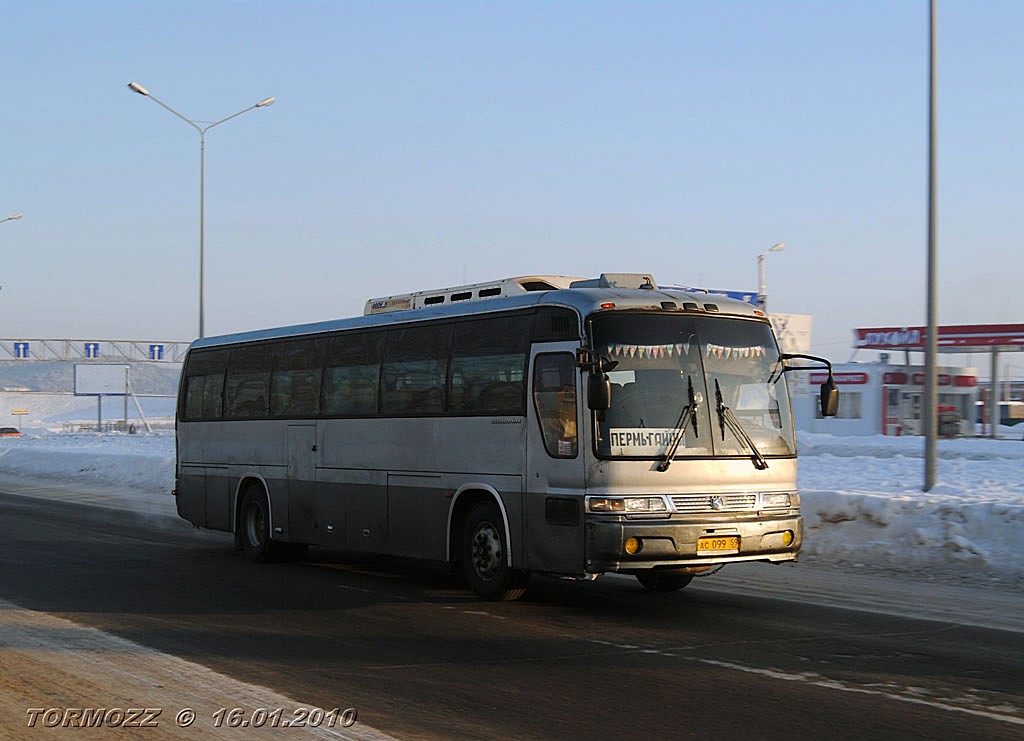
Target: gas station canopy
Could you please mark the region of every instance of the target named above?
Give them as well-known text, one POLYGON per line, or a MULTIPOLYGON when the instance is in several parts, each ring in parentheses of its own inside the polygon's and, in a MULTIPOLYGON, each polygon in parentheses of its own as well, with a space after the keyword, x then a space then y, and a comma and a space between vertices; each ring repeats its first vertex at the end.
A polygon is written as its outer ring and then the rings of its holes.
MULTIPOLYGON (((988 397, 994 403, 988 403, 985 413, 993 437, 998 436, 999 404, 994 402, 998 400, 999 356, 1003 351, 1024 352, 1024 324, 944 325, 938 328, 937 349, 938 353, 989 353, 991 362, 990 386, 988 397)), ((924 352, 927 333, 926 327, 859 328, 855 330, 854 354, 861 349, 874 350, 903 350, 908 354, 913 351, 924 352)))
MULTIPOLYGON (((982 325, 964 325, 942 326, 938 328, 938 352, 955 353, 988 352, 1004 350, 1013 351, 1024 351, 1024 324, 986 324, 982 325)), ((888 350, 925 351, 926 327, 890 327, 886 328, 863 328, 855 329, 854 349, 859 350, 888 350)))

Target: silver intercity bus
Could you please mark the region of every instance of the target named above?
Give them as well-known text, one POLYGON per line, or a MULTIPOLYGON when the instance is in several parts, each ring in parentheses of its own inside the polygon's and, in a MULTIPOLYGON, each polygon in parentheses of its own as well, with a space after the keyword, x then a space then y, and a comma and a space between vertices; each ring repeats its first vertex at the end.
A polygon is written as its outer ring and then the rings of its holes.
MULTIPOLYGON (((250 560, 265 561, 303 554, 308 546, 442 561, 461 568, 474 591, 488 599, 514 599, 523 593, 530 572, 589 579, 606 572, 632 573, 650 591, 676 590, 715 565, 747 561, 794 561, 802 542, 794 427, 785 377, 794 356, 780 354, 769 320, 753 306, 691 290, 659 289, 650 275, 606 274, 594 280, 533 276, 369 300, 363 317, 196 340, 189 350, 183 371, 177 418, 176 502, 180 516, 200 527, 234 533, 236 545, 250 560)), ((828 361, 801 355, 830 369, 821 398, 823 415, 835 414, 837 396, 828 361)))

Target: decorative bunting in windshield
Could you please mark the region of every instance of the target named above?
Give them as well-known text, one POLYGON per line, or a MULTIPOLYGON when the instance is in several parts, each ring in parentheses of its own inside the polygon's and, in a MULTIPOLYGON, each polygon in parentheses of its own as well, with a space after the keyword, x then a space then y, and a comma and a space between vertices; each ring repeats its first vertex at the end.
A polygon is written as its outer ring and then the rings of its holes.
POLYGON ((613 358, 624 358, 655 359, 681 357, 689 353, 690 342, 656 345, 641 345, 612 343, 608 345, 608 357, 613 358))
POLYGON ((709 343, 706 347, 706 356, 721 359, 744 359, 765 357, 768 354, 766 348, 762 346, 744 347, 728 347, 709 343))

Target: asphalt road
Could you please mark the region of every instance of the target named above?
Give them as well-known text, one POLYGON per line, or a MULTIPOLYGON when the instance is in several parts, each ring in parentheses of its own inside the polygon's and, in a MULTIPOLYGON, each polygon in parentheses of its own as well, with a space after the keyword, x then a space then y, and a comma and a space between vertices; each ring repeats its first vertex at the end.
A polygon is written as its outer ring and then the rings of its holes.
POLYGON ((399 738, 606 739, 669 737, 712 739, 851 738, 1021 738, 1024 733, 1024 644, 1019 633, 938 620, 924 620, 702 588, 700 580, 678 594, 647 594, 631 579, 606 577, 588 584, 535 577, 524 599, 513 603, 481 602, 435 566, 385 559, 360 559, 313 550, 306 562, 269 565, 248 564, 233 551, 230 536, 197 531, 173 517, 0 493, 0 598, 104 631, 322 708, 358 708, 360 722, 399 738))

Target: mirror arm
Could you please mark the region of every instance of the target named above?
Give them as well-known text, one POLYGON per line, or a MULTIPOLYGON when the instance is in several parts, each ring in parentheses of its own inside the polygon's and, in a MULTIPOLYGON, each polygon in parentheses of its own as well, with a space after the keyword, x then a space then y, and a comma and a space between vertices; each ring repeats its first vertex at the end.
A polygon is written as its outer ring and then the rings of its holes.
POLYGON ((577 367, 594 372, 606 372, 615 368, 619 363, 619 361, 610 359, 606 356, 601 355, 591 348, 585 347, 581 347, 576 349, 576 357, 577 367))
POLYGON ((823 367, 828 370, 830 377, 833 373, 832 364, 828 359, 821 357, 804 354, 790 353, 782 353, 779 358, 784 362, 793 359, 805 359, 821 363, 823 366, 794 366, 784 365, 783 372, 810 370, 823 367))

